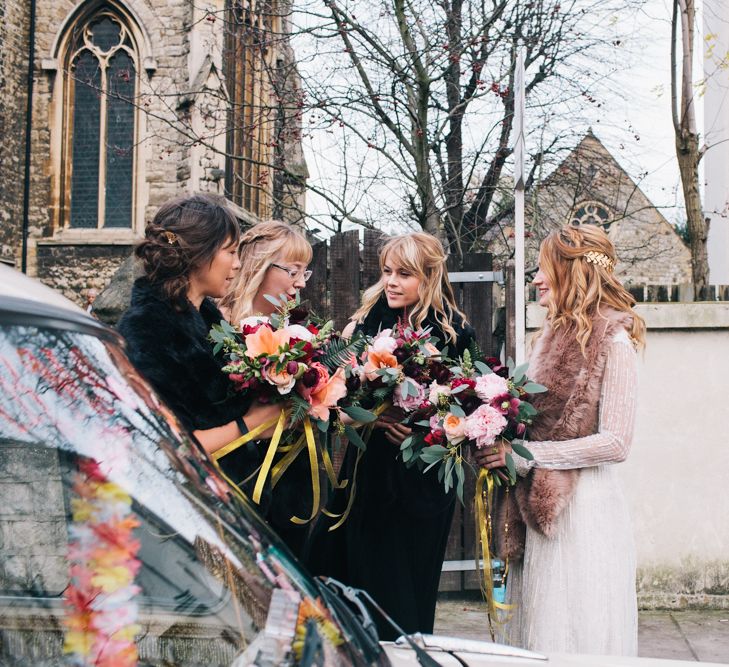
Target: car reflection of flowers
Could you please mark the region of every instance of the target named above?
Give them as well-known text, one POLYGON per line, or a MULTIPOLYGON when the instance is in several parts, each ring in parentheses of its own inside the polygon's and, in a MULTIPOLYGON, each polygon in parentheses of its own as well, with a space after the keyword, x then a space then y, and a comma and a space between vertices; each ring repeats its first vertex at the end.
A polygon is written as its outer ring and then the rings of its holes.
POLYGON ((141 545, 132 532, 140 524, 131 512, 131 498, 120 486, 107 480, 99 465, 95 461, 85 460, 80 462, 73 484, 72 514, 73 521, 69 528, 70 539, 68 552, 71 580, 64 594, 64 604, 67 610, 64 620, 65 629, 64 652, 70 655, 73 663, 120 667, 136 665, 138 657, 134 637, 141 631, 137 622, 138 608, 134 599, 140 588, 133 583, 142 563, 135 557, 141 545))
POLYGON ((344 640, 337 626, 331 618, 327 610, 319 599, 305 597, 300 604, 294 641, 292 647, 297 660, 301 659, 306 639, 307 623, 313 621, 319 634, 332 646, 337 647, 343 644, 344 640))

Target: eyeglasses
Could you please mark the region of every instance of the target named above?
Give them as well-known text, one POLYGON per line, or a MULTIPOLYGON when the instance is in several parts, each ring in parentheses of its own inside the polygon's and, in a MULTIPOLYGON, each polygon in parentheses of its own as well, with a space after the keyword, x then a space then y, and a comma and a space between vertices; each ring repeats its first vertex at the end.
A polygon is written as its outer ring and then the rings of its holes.
POLYGON ((289 275, 292 280, 298 279, 299 277, 303 277, 304 282, 307 282, 310 278, 312 274, 312 271, 307 269, 303 271, 296 269, 292 269, 275 263, 271 263, 271 266, 278 268, 284 271, 289 275))

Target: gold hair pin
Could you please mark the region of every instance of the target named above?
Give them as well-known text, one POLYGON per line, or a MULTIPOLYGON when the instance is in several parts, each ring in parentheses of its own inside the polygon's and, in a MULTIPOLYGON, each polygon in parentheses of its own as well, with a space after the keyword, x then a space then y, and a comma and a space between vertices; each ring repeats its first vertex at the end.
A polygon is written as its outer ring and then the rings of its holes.
POLYGON ((585 260, 589 263, 598 265, 609 271, 614 270, 615 262, 605 254, 597 251, 588 251, 584 256, 585 260))
POLYGON ((167 239, 167 241, 169 245, 173 245, 177 240, 178 239, 177 235, 173 232, 169 231, 164 231, 164 234, 167 239))

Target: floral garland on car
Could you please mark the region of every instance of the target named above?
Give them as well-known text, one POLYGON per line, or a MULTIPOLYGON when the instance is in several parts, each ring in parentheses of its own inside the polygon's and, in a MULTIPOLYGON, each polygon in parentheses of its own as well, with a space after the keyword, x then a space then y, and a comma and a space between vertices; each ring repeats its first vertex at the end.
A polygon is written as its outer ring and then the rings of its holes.
POLYGON ((65 633, 63 651, 70 656, 72 665, 95 665, 99 667, 133 667, 137 665, 138 655, 135 637, 141 629, 137 623, 138 607, 134 599, 140 588, 133 582, 142 564, 137 555, 141 543, 132 535, 139 522, 131 512, 131 498, 120 486, 107 480, 96 461, 82 460, 73 481, 72 522, 69 527, 69 542, 70 582, 64 594, 64 604, 67 611, 64 617, 65 633))

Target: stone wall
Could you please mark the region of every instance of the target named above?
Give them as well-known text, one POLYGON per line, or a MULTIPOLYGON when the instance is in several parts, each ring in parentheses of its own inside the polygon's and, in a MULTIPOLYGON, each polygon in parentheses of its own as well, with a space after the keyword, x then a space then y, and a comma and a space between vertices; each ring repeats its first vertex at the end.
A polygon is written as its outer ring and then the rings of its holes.
POLYGON ((2 96, 12 100, 13 104, 0 104, 0 261, 19 265, 19 248, 21 241, 24 159, 25 151, 25 126, 27 97, 28 37, 30 21, 28 0, 0 0, 0 89, 2 96))
POLYGON ((68 582, 67 533, 63 488, 57 452, 53 449, 21 443, 17 446, 3 442, 0 459, 0 546, 2 553, 0 560, 0 589, 5 592, 26 593, 33 591, 43 591, 50 597, 60 596, 68 582))
POLYGON ((99 292, 106 287, 114 274, 120 266, 132 253, 132 247, 123 245, 55 245, 39 245, 36 250, 35 260, 37 273, 42 277, 44 283, 48 284, 58 290, 69 299, 82 303, 85 289, 96 288, 99 292))

